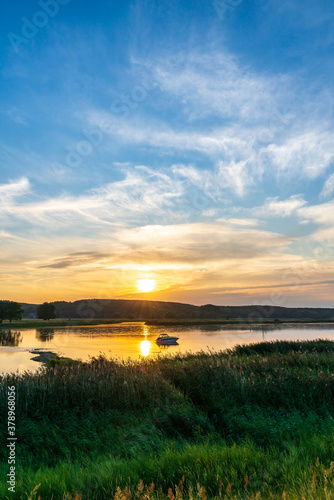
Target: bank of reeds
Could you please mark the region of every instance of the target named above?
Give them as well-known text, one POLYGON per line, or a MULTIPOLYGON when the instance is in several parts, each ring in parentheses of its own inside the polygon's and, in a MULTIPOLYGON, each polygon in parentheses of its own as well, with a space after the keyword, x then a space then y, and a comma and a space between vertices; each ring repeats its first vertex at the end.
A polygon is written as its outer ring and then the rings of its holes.
POLYGON ((306 342, 276 342, 237 347, 225 352, 201 353, 138 361, 118 362, 101 356, 86 363, 56 363, 37 374, 10 375, 0 378, 1 400, 1 420, 4 424, 0 453, 2 482, 0 486, 0 498, 26 498, 57 499, 77 497, 83 499, 180 498, 334 498, 333 471, 334 449, 334 341, 311 341, 306 342), (5 481, 6 469, 6 387, 16 386, 17 444, 18 469, 16 494, 8 493, 5 481))

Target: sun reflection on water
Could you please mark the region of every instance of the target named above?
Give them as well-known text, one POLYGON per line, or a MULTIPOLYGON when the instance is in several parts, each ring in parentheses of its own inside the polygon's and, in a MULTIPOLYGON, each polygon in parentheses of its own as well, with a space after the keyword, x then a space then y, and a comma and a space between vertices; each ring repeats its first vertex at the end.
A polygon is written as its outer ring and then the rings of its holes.
POLYGON ((140 345, 141 355, 146 357, 147 356, 149 355, 151 347, 151 343, 147 340, 143 340, 140 345))

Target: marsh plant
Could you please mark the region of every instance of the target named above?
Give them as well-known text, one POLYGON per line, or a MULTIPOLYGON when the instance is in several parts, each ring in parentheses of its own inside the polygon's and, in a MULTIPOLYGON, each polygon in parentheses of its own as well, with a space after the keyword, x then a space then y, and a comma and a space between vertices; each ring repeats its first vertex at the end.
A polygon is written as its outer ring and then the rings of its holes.
MULTIPOLYGON (((334 342, 317 340, 305 342, 266 342, 249 346, 239 346, 224 352, 204 352, 137 361, 121 362, 101 356, 86 362, 51 360, 50 365, 37 374, 8 375, 1 377, 1 421, 5 422, 6 405, 5 401, 6 387, 16 385, 18 454, 17 490, 10 498, 73 499, 176 499, 245 498, 325 499, 334 498, 334 342)), ((9 497, 5 480, 7 464, 5 441, 6 435, 2 432, 0 498, 9 497)))

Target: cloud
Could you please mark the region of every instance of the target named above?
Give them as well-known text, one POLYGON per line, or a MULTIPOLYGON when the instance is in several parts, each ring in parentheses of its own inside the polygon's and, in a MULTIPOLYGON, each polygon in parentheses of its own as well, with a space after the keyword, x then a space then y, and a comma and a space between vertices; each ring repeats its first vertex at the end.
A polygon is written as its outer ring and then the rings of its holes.
POLYGON ((254 183, 254 179, 252 174, 247 167, 248 163, 247 161, 233 162, 227 165, 220 161, 219 164, 219 176, 220 184, 224 186, 234 192, 241 197, 245 194, 245 188, 254 183))
POLYGON ((236 226, 249 226, 254 227, 259 225, 259 220, 255 219, 241 219, 231 218, 226 220, 222 219, 218 219, 217 222, 226 222, 232 224, 236 226))
POLYGON ((265 216, 265 214, 269 214, 277 216, 285 217, 290 216, 297 211, 297 209, 306 205, 306 201, 302 197, 302 195, 293 195, 288 200, 278 201, 278 197, 272 198, 267 199, 265 204, 261 210, 265 216))
POLYGON ((246 189, 254 184, 256 177, 262 174, 252 167, 251 162, 247 161, 231 162, 219 160, 214 170, 200 169, 192 165, 173 165, 172 170, 175 175, 187 180, 189 184, 195 186, 203 192, 207 196, 213 200, 221 200, 223 195, 226 196, 226 193, 236 194, 242 198, 246 193, 246 189))
MULTIPOLYGON (((302 287, 310 287, 318 285, 330 285, 334 284, 334 280, 323 280, 325 281, 305 282, 297 282, 277 283, 273 283, 269 285, 262 285, 254 286, 241 287, 239 288, 234 286, 233 291, 242 290, 247 291, 251 290, 270 289, 289 288, 302 287)), ((231 291, 230 287, 229 289, 222 289, 218 291, 212 291, 213 294, 221 293, 225 291, 231 291)))
POLYGON ((3 238, 23 240, 23 238, 21 238, 18 236, 14 234, 12 234, 4 230, 0 230, 0 237, 3 238))
POLYGON ((148 94, 143 107, 133 102, 133 107, 125 105, 127 112, 123 118, 120 109, 110 113, 107 109, 87 109, 82 115, 91 125, 100 127, 107 136, 125 144, 134 144, 183 152, 196 151, 223 160, 237 163, 249 159, 254 155, 254 151, 271 142, 277 132, 287 127, 290 114, 282 111, 292 99, 293 92, 290 80, 286 75, 267 76, 259 74, 242 64, 225 49, 215 47, 213 43, 210 51, 196 50, 173 53, 173 55, 160 54, 158 59, 132 60, 133 66, 146 68, 159 87, 159 94, 148 94))
POLYGON ((277 170, 279 174, 296 175, 300 176, 301 173, 309 179, 313 179, 323 174, 331 164, 334 158, 334 146, 332 138, 332 132, 326 131, 306 131, 298 135, 294 135, 279 144, 271 144, 264 150, 263 155, 277 170))
POLYGON ((30 185, 28 180, 25 176, 15 181, 10 181, 9 183, 0 185, 0 204, 3 204, 12 199, 18 197, 22 196, 30 192, 30 185))
MULTIPOLYGON (((254 221, 236 220, 231 220, 214 223, 194 223, 167 225, 153 225, 114 230, 111 238, 106 235, 100 237, 97 245, 100 250, 90 250, 78 252, 73 252, 52 258, 39 257, 37 261, 33 261, 29 264, 42 270, 47 268, 57 270, 68 268, 94 269, 130 269, 134 270, 142 268, 162 270, 163 269, 187 269, 210 268, 214 265, 227 265, 238 262, 247 262, 261 258, 265 260, 282 256, 287 250, 289 245, 293 240, 282 235, 262 230, 256 228, 254 221)), ((83 248, 87 248, 88 243, 92 248, 92 241, 81 239, 80 244, 83 248)), ((253 264, 244 264, 247 268, 253 264)), ((66 245, 65 239, 62 246, 66 245)))
POLYGON ((310 220, 319 225, 326 226, 334 224, 334 200, 329 201, 331 202, 323 203, 318 205, 308 206, 304 206, 298 209, 298 215, 302 218, 310 220))
POLYGON ((231 118, 254 124, 263 114, 272 115, 274 100, 276 104, 283 95, 283 88, 287 86, 288 78, 284 76, 273 78, 258 74, 246 66, 241 65, 237 59, 226 50, 218 49, 212 46, 210 52, 205 52, 198 50, 185 53, 180 52, 171 56, 162 56, 158 60, 150 62, 149 69, 158 82, 162 92, 170 95, 174 102, 178 103, 185 114, 190 120, 201 119, 210 116, 222 116, 226 119, 231 118))
POLYGON ((324 185, 320 195, 322 197, 327 197, 331 195, 334 191, 334 174, 331 174, 327 179, 324 185))
MULTIPOLYGON (((304 131, 300 131, 301 126, 290 123, 287 117, 275 112, 265 112, 255 125, 235 119, 232 126, 228 120, 225 126, 217 125, 208 128, 200 123, 190 127, 186 120, 182 129, 168 125, 160 120, 143 118, 136 116, 125 120, 104 111, 89 111, 87 118, 92 126, 97 127, 110 139, 119 141, 122 145, 134 144, 143 148, 149 148, 153 151, 159 150, 164 154, 181 154, 187 156, 191 153, 198 153, 207 157, 210 166, 200 173, 201 169, 194 165, 177 169, 180 173, 197 185, 200 181, 200 177, 215 178, 215 182, 219 181, 221 188, 242 197, 246 194, 250 187, 258 186, 263 180, 265 174, 274 178, 279 184, 284 177, 314 179, 324 174, 332 164, 334 157, 334 149, 331 130, 313 130, 317 125, 312 124, 312 130, 307 129, 308 123, 302 125, 304 131)), ((328 185, 324 189, 328 190, 328 185)))
MULTIPOLYGON (((118 146, 136 145, 141 151, 172 155, 201 154, 209 159, 202 177, 210 171, 225 189, 241 197, 245 196, 250 188, 255 189, 263 180, 265 173, 280 182, 283 176, 313 179, 323 175, 334 159, 333 124, 324 122, 317 109, 309 110, 309 93, 289 76, 283 74, 270 76, 257 73, 244 66, 226 50, 218 51, 213 47, 209 54, 197 51, 185 54, 181 52, 168 56, 164 55, 148 62, 134 61, 144 65, 158 83, 160 90, 159 95, 148 96, 142 109, 128 110, 128 116, 122 118, 119 114, 100 109, 88 108, 83 116, 92 125, 100 128, 108 139, 105 143, 106 148, 116 141, 118 146)), ((198 166, 193 165, 192 171, 184 169, 183 174, 195 183, 199 181, 198 166)))
POLYGON ((49 268, 58 269, 62 269, 71 267, 90 266, 95 264, 109 257, 110 255, 96 252, 76 252, 68 255, 69 256, 54 259, 51 263, 38 266, 41 269, 49 268))
POLYGON ((0 190, 7 201, 0 206, 0 211, 3 215, 8 217, 8 224, 13 218, 26 221, 31 225, 42 225, 54 228, 50 223, 60 226, 76 225, 81 218, 94 225, 118 225, 125 221, 137 221, 143 217, 150 215, 158 216, 164 214, 173 207, 175 200, 179 199, 184 192, 182 184, 166 174, 161 172, 155 172, 145 166, 124 169, 124 180, 109 183, 77 196, 64 195, 54 198, 50 198, 40 201, 35 201, 36 195, 31 192, 31 200, 24 203, 17 203, 14 198, 28 192, 29 182, 25 179, 18 182, 0 186, 0 190))
POLYGON ((334 256, 334 200, 330 201, 330 202, 302 208, 298 210, 300 217, 304 217, 316 224, 317 228, 311 233, 309 238, 313 248, 314 255, 321 261, 325 260, 328 262, 333 262, 334 256))
POLYGON ((89 110, 86 115, 87 119, 92 126, 97 127, 106 135, 124 144, 129 144, 146 145, 155 149, 162 148, 166 149, 171 148, 177 151, 196 151, 203 154, 211 156, 215 156, 223 154, 229 156, 233 155, 237 151, 242 151, 245 147, 249 148, 249 136, 246 140, 237 136, 234 130, 227 130, 221 127, 217 127, 211 131, 203 130, 178 130, 159 120, 153 118, 149 119, 145 118, 131 117, 127 120, 121 118, 111 113, 99 110, 89 110))
POLYGON ((192 223, 194 224, 163 225, 148 226, 126 230, 119 230, 115 236, 125 247, 120 258, 122 262, 129 261, 136 263, 156 263, 163 262, 190 263, 198 265, 216 261, 219 262, 232 259, 250 259, 282 250, 290 244, 292 240, 282 235, 256 229, 243 227, 238 224, 210 223, 192 223))

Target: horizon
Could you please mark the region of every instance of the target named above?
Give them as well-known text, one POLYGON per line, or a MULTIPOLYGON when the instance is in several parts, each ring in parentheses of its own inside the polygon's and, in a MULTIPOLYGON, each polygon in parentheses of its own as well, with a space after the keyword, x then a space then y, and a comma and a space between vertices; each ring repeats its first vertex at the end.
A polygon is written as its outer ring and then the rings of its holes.
MULTIPOLYGON (((92 297, 90 298, 84 298, 72 300, 70 301, 66 300, 62 300, 50 301, 50 303, 63 302, 73 303, 77 302, 86 301, 101 301, 99 300, 108 301, 114 300, 133 301, 158 302, 167 303, 172 303, 197 307, 211 306, 218 307, 258 307, 262 308, 267 307, 280 307, 288 309, 295 309, 293 308, 302 309, 334 309, 334 304, 333 307, 309 306, 276 306, 270 303, 266 304, 256 304, 258 303, 250 304, 252 303, 234 305, 230 304, 217 304, 209 303, 197 304, 182 302, 178 302, 171 300, 161 300, 138 298, 134 299, 114 298, 102 298, 92 297)), ((39 305, 46 301, 36 303, 32 303, 18 300, 17 302, 21 304, 28 305, 39 305)), ((0 299, 6 301, 12 301, 9 299, 0 299)))
POLYGON ((185 0, 146 2, 140 0, 102 3, 98 6, 76 0, 53 0, 52 9, 47 1, 20 1, 2 8, 0 54, 2 64, 0 125, 3 131, 0 145, 1 281, 2 294, 22 303, 86 300, 75 297, 97 295, 102 299, 149 300, 197 305, 218 304, 288 307, 330 308, 334 302, 334 168, 334 89, 333 84, 334 4, 264 0, 252 3, 248 0, 235 2, 194 0, 190 6, 185 0))

